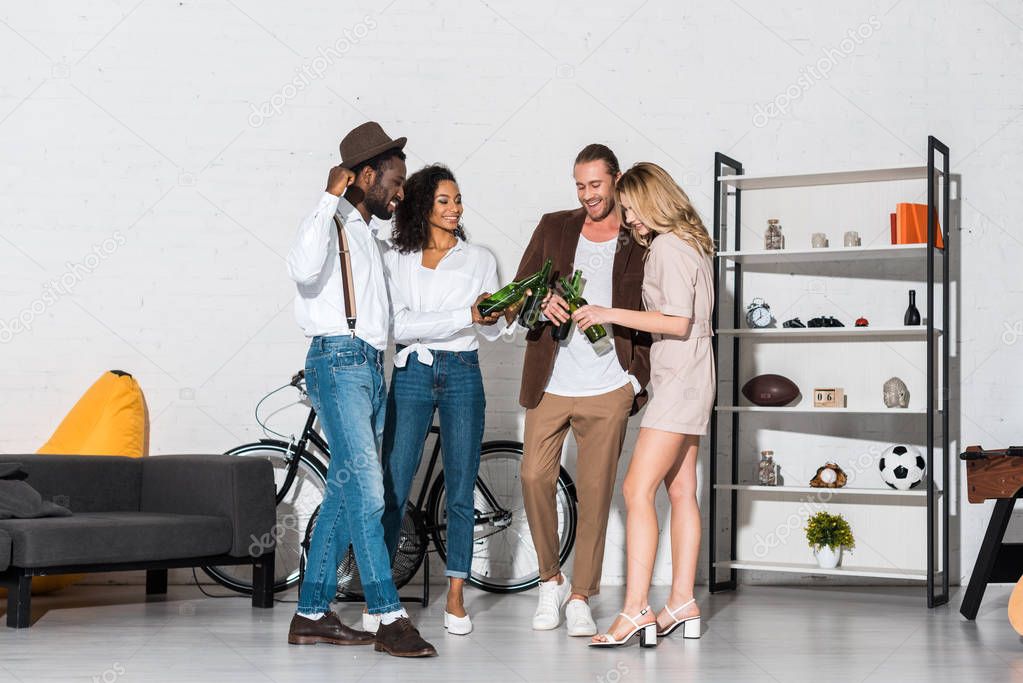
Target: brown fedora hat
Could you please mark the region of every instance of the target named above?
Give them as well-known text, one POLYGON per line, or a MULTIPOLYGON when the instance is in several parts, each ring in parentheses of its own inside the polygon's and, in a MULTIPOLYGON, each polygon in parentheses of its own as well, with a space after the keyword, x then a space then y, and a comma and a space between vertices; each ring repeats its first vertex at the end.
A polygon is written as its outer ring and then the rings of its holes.
POLYGON ((405 145, 408 138, 402 137, 392 140, 377 122, 369 121, 351 130, 340 142, 340 151, 343 167, 350 169, 360 163, 391 149, 402 149, 405 145))

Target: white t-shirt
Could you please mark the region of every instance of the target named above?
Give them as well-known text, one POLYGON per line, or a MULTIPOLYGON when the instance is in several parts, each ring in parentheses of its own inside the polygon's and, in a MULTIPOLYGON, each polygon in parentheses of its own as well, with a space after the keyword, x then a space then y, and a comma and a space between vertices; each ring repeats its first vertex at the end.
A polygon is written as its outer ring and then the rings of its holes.
MULTIPOLYGON (((612 343, 610 351, 598 356, 592 345, 574 323, 571 332, 567 340, 561 342, 555 358, 554 367, 545 391, 554 395, 574 397, 593 396, 609 392, 631 383, 637 394, 640 389, 638 381, 622 368, 615 351, 609 329, 609 339, 612 343)), ((582 271, 584 286, 583 297, 590 304, 608 307, 612 305, 612 270, 617 247, 617 238, 602 242, 594 242, 580 235, 574 261, 575 268, 582 271)))

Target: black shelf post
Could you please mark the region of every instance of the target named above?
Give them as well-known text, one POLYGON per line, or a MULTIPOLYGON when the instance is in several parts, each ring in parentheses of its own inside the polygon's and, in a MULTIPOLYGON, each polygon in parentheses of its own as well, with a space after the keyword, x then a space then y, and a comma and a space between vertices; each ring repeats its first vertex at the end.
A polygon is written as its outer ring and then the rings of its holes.
MULTIPOLYGON (((718 534, 717 521, 718 496, 716 486, 718 479, 719 419, 721 414, 715 409, 711 419, 710 434, 710 452, 709 511, 710 529, 708 545, 709 557, 709 588, 711 593, 737 589, 737 570, 730 567, 728 580, 718 582, 715 564, 718 560, 717 538, 718 534)), ((716 153, 714 164, 714 206, 713 237, 716 250, 722 250, 725 246, 722 242, 722 229, 728 203, 727 188, 718 180, 728 170, 728 174, 743 175, 743 168, 741 163, 721 153, 716 153)), ((729 538, 728 561, 736 561, 737 530, 734 522, 738 515, 738 491, 731 489, 729 493, 729 538)), ((738 468, 737 447, 739 431, 739 414, 735 412, 730 414, 731 453, 730 484, 738 484, 738 468)), ((722 275, 721 259, 714 258, 714 286, 715 298, 712 316, 712 326, 715 331, 719 328, 722 275)), ((733 329, 738 328, 742 287, 741 264, 737 262, 733 264, 734 272, 733 329)), ((734 193, 734 218, 730 223, 735 227, 726 231, 734 238, 734 250, 740 249, 741 189, 735 188, 734 193)), ((739 337, 732 336, 732 405, 738 405, 739 337)), ((712 347, 716 364, 719 358, 719 335, 712 336, 712 347)))

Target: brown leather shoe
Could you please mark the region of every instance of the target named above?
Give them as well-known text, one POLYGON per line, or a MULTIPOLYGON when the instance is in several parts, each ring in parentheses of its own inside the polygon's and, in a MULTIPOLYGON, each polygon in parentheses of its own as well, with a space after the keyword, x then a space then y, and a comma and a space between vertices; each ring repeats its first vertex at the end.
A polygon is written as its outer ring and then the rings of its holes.
POLYGON ((374 649, 379 652, 384 652, 397 657, 429 657, 438 655, 435 648, 421 637, 409 618, 403 617, 387 625, 381 623, 375 637, 375 644, 374 649))
POLYGON ((341 622, 337 615, 332 611, 327 611, 324 616, 317 620, 312 620, 295 614, 291 622, 288 637, 289 644, 308 644, 325 643, 337 645, 368 645, 374 642, 373 634, 351 628, 341 622))

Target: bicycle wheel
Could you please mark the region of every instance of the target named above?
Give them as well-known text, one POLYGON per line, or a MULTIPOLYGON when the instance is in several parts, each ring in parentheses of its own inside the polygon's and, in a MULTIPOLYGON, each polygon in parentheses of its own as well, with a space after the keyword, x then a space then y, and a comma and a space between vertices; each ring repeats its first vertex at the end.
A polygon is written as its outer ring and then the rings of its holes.
MULTIPOLYGON (((497 593, 515 593, 531 588, 539 582, 538 561, 526 519, 520 479, 520 470, 523 450, 520 442, 495 441, 483 443, 480 468, 474 493, 475 520, 473 554, 468 583, 487 591, 497 593)), ((577 513, 574 483, 565 469, 561 467, 556 490, 556 504, 558 516, 559 556, 562 565, 566 562, 573 548, 576 533, 577 513)), ((427 525, 442 561, 446 559, 447 538, 445 484, 442 470, 432 485, 427 506, 427 525)))
MULTIPOLYGON (((298 584, 302 549, 301 544, 304 532, 311 516, 321 502, 326 490, 326 468, 320 461, 304 451, 298 454, 299 461, 294 480, 283 498, 276 507, 277 523, 272 533, 275 544, 275 564, 274 591, 279 592, 298 584)), ((293 445, 282 441, 265 440, 261 442, 243 445, 230 450, 225 454, 247 457, 261 457, 269 460, 274 468, 275 487, 279 491, 286 478, 289 459, 293 457, 293 445)), ((201 567, 205 573, 220 584, 234 591, 252 594, 252 569, 250 564, 201 567)), ((264 539, 253 539, 255 545, 264 539)))
MULTIPOLYGON (((406 507, 401 526, 396 554, 392 564, 392 579, 396 588, 400 589, 412 579, 419 569, 425 556, 427 546, 426 535, 417 519, 414 507, 409 503, 406 507)), ((337 582, 336 599, 363 599, 364 595, 353 548, 350 544, 344 557, 337 568, 337 582)), ((302 553, 300 563, 300 575, 304 578, 309 546, 318 516, 318 507, 310 519, 302 544, 302 553)))

